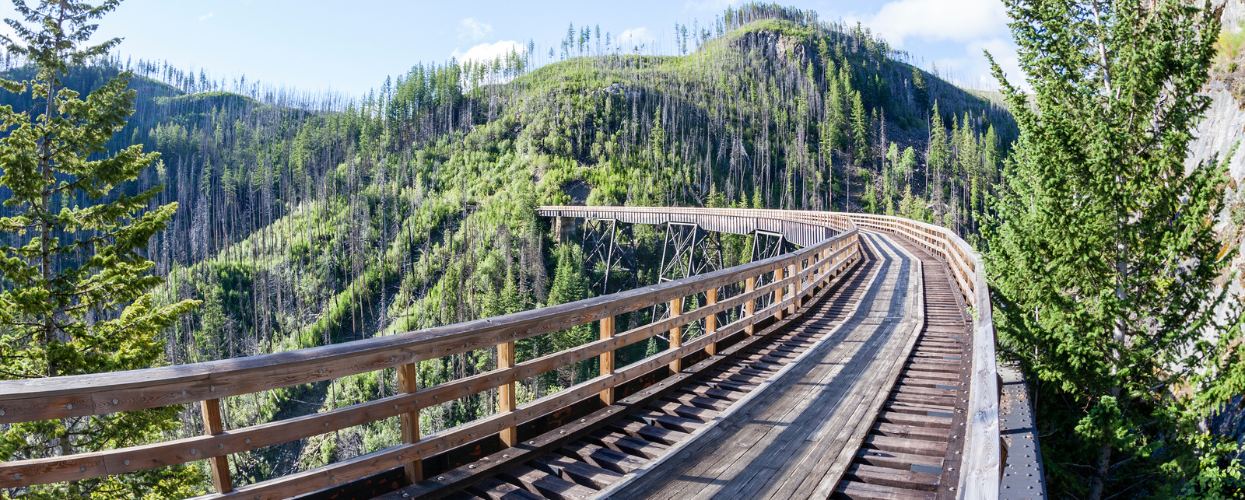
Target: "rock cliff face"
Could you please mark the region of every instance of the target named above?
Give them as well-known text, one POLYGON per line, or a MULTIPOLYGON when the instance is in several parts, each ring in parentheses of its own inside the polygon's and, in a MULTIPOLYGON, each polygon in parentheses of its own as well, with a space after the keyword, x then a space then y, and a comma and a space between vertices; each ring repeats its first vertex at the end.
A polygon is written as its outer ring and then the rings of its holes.
POLYGON ((1245 0, 1211 0, 1212 7, 1216 12, 1224 28, 1234 33, 1242 30, 1242 21, 1245 21, 1245 0))
MULTIPOLYGON (((1245 102, 1239 89, 1245 86, 1245 68, 1230 73, 1216 72, 1206 87, 1206 93, 1211 99, 1211 104, 1204 119, 1194 132, 1195 140, 1192 145, 1187 165, 1191 166, 1216 156, 1220 159, 1228 158, 1232 182, 1225 194, 1225 212, 1219 222, 1217 229, 1225 242, 1239 245, 1235 255, 1229 256, 1232 260, 1231 268, 1237 271, 1238 276, 1234 283, 1226 283, 1237 298, 1245 298, 1245 216, 1245 148, 1239 147, 1245 138, 1245 102)), ((1226 31, 1238 32, 1245 28, 1245 0, 1213 0, 1212 5, 1226 31)))
MULTIPOLYGON (((1241 89, 1245 88, 1245 70, 1238 69, 1232 73, 1220 73, 1213 75, 1206 88, 1206 93, 1212 100, 1206 115, 1194 133, 1195 141, 1191 146, 1190 156, 1186 164, 1190 166, 1213 157, 1225 158, 1235 148, 1236 152, 1229 160, 1229 172, 1233 182, 1225 192, 1225 212, 1216 227, 1225 243, 1237 245, 1238 249, 1232 259, 1229 272, 1235 271, 1238 277, 1230 283, 1226 274, 1222 282, 1238 303, 1245 300, 1245 148, 1241 147, 1245 139, 1245 103, 1241 99, 1241 89)), ((1236 437, 1238 444, 1238 458, 1245 456, 1245 400, 1237 396, 1222 413, 1206 422, 1213 431, 1221 435, 1236 437)), ((1245 29, 1245 0, 1212 0, 1212 8, 1216 10, 1225 31, 1237 33, 1245 29)))

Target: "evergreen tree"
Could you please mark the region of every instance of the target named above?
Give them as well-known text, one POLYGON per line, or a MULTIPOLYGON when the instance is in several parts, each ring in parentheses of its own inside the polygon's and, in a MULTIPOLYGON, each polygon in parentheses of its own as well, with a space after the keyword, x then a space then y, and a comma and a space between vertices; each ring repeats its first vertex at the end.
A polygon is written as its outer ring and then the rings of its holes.
MULTIPOLYGON (((24 82, 0 80, 5 91, 35 100, 37 113, 15 113, 9 105, 0 109, 6 135, 0 142, 0 185, 10 191, 4 205, 9 215, 0 219, 3 242, 25 242, 18 245, 0 244, 0 362, 2 379, 31 379, 144 368, 160 361, 163 349, 159 334, 197 304, 189 300, 158 307, 149 291, 162 280, 150 273, 153 264, 143 255, 149 240, 164 227, 176 209, 176 202, 145 211, 161 188, 153 188, 132 196, 112 191, 137 177, 159 158, 136 144, 110 155, 105 145, 133 112, 135 92, 127 89, 127 75, 109 81, 81 100, 77 91, 62 86, 60 78, 69 67, 103 55, 121 40, 115 38, 94 46, 84 46, 97 27, 92 22, 115 8, 120 0, 111 0, 95 6, 73 1, 42 2, 34 8, 15 0, 15 9, 27 23, 6 19, 18 40, 5 36, 2 43, 9 52, 28 58, 39 69, 36 78, 24 82)), ((19 460, 89 452, 145 444, 180 426, 178 406, 122 413, 17 424, 7 427, 0 438, 0 460, 19 460)), ((176 466, 139 473, 30 488, 25 498, 180 498, 197 493, 204 479, 193 466, 176 466)))
POLYGON ((871 156, 871 122, 869 114, 865 109, 860 92, 852 92, 851 101, 851 125, 853 141, 852 147, 854 163, 858 166, 863 165, 871 156))
MULTIPOLYGON (((556 267, 547 302, 548 306, 558 305, 585 299, 590 297, 588 281, 583 268, 583 252, 578 245, 571 243, 558 245, 556 252, 556 267)), ((580 325, 550 335, 554 340, 553 351, 562 351, 591 341, 595 339, 591 325, 580 325)), ((584 380, 594 375, 593 370, 597 365, 594 359, 578 363, 577 375, 578 380, 584 380)))
POLYGON ((949 149, 947 132, 944 126, 938 107, 938 103, 934 102, 931 112, 930 136, 927 155, 926 178, 926 197, 930 202, 939 203, 943 200, 942 183, 943 174, 949 169, 951 161, 951 153, 949 149))
POLYGON ((1197 383, 1203 391, 1222 381, 1189 378, 1223 353, 1193 352, 1208 347, 1198 339, 1213 326, 1214 282, 1222 267, 1212 229, 1224 183, 1224 162, 1185 166, 1192 130, 1209 103, 1198 91, 1207 80, 1218 24, 1210 11, 1187 6, 1180 0, 1068 2, 1040 0, 1006 0, 1023 67, 1033 88, 1032 99, 1008 83, 998 65, 993 68, 1021 130, 997 207, 997 220, 983 232, 989 244, 988 262, 1000 341, 1036 378, 1038 416, 1051 496, 1090 498, 1163 496, 1197 469, 1194 451, 1198 432, 1192 420, 1215 405, 1194 408, 1175 388, 1197 383))

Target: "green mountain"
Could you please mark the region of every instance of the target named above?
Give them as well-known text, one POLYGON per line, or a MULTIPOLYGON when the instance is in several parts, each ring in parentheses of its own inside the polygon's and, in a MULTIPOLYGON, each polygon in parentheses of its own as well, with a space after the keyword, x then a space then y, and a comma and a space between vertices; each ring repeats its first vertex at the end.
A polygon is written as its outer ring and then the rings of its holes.
MULTIPOLYGON (((561 61, 536 68, 520 54, 489 64, 418 65, 360 101, 276 91, 235 81, 233 94, 217 82, 159 64, 110 61, 72 71, 64 80, 71 89, 90 90, 128 66, 139 94, 138 111, 113 143, 116 148, 138 143, 163 154, 163 165, 125 189, 132 194, 161 183, 166 187, 156 203, 179 202, 180 209, 169 229, 150 243, 151 257, 166 278, 162 300, 201 299, 203 306, 168 333, 166 362, 177 364, 281 351, 390 334, 533 308, 589 296, 579 249, 556 243, 532 209, 541 204, 760 207, 897 213, 942 223, 968 236, 976 229, 988 187, 996 184, 1000 159, 1018 132, 1008 112, 986 96, 963 90, 905 62, 906 57, 859 27, 819 21, 813 13, 756 4, 725 12, 714 33, 704 32, 682 57, 595 52, 589 31, 568 34, 561 61)), ((222 401, 230 428, 321 411, 396 392, 394 373, 379 373, 222 401)), ((252 454, 234 455, 241 482, 261 480, 392 445, 399 439, 395 422, 378 423, 252 454)), ((497 400, 487 392, 422 413, 425 434, 494 412, 497 400)), ((476 353, 422 363, 420 379, 424 386, 494 368, 492 354, 476 353)), ((519 396, 531 399, 592 375, 596 367, 583 365, 523 382, 519 396)), ((636 227, 639 285, 655 282, 661 241, 652 228, 636 227)), ((595 332, 572 330, 521 343, 520 361, 595 338, 595 332)), ((727 238, 726 266, 746 260, 747 241, 727 238)), ((187 435, 200 432, 196 408, 186 408, 187 435)), ((0 103, 29 109, 29 96, 5 95, 0 103)), ((15 67, 7 76, 18 79, 32 70, 15 67)), ((98 200, 64 199, 66 207, 98 200)))

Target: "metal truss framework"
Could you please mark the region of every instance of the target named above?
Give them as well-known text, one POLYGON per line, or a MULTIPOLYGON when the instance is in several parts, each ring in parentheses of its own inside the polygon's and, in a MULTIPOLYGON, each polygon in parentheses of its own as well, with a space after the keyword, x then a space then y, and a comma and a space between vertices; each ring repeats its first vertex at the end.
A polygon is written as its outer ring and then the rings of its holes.
POLYGON ((616 219, 585 218, 581 241, 584 254, 584 268, 589 273, 592 291, 600 296, 638 287, 637 271, 638 267, 635 257, 635 247, 630 224, 619 225, 616 219))
MULTIPOLYGON (((635 254, 635 241, 631 228, 632 224, 620 223, 617 219, 585 218, 581 235, 585 271, 589 274, 591 290, 599 296, 639 287, 638 266, 635 254)), ((675 222, 664 223, 665 228, 658 283, 673 281, 724 269, 724 256, 721 235, 718 231, 709 231, 695 223, 675 222)), ((752 239, 751 262, 760 261, 783 254, 795 247, 781 233, 759 230, 751 232, 752 239)), ((704 319, 687 324, 683 329, 683 340, 694 339, 704 333, 704 319)), ((684 311, 693 310, 707 303, 707 295, 702 292, 684 299, 684 311)), ((651 321, 658 321, 669 316, 669 304, 661 303, 652 307, 651 321)), ((743 313, 741 307, 719 313, 719 325, 731 321, 743 313)), ((718 289, 718 297, 732 296, 742 292, 736 284, 718 289)), ((760 287, 773 282, 773 272, 756 277, 756 286, 760 287)), ((773 300, 769 295, 757 298, 757 308, 763 308, 773 300)), ((666 342, 670 341, 663 335, 657 335, 666 342)))
MULTIPOLYGON (((753 242, 750 261, 755 262, 784 254, 789 245, 782 234, 758 230, 753 233, 753 242)), ((757 276, 755 287, 761 287, 771 283, 775 280, 772 272, 757 276)), ((771 297, 767 295, 758 298, 756 307, 761 308, 768 306, 771 302, 771 297)))
MULTIPOLYGON (((666 228, 658 282, 667 282, 724 269, 722 245, 720 233, 707 231, 696 224, 690 223, 668 222, 666 228)), ((704 319, 687 324, 683 329, 683 339, 693 339, 704 333, 704 319)), ((707 296, 704 292, 685 298, 684 310, 692 310, 707 303, 707 296)), ((666 318, 669 314, 669 304, 656 304, 653 309, 653 317, 654 321, 666 318)), ((722 290, 718 290, 721 298, 722 290)))

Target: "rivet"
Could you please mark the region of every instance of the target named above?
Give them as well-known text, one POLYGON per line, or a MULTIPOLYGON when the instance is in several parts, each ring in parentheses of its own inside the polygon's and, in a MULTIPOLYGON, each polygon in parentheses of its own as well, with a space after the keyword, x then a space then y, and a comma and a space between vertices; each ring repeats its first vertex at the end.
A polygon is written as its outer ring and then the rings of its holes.
POLYGON ((436 479, 439 481, 443 481, 445 479, 444 476, 440 476, 436 479))
POLYGON ((474 464, 470 464, 472 465, 469 465, 469 469, 474 469, 478 467, 474 464))
POLYGON ((503 458, 509 458, 510 456, 509 454, 505 454, 504 453, 503 458))

